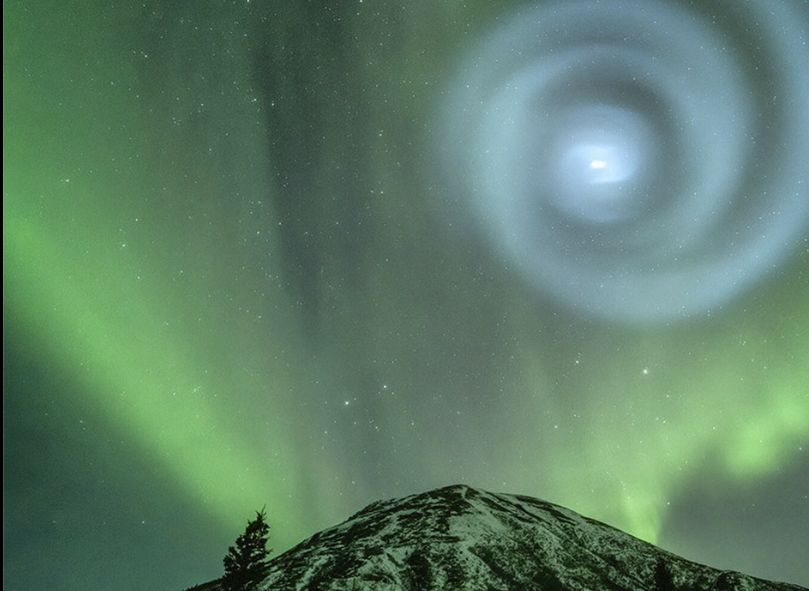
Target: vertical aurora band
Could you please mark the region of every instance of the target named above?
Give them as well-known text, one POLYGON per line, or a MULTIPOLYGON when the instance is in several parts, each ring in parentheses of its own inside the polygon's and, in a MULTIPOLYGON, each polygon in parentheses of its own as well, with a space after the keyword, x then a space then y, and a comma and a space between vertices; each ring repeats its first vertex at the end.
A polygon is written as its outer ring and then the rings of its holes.
MULTIPOLYGON (((779 579, 778 561, 806 539, 762 541, 742 508, 738 521, 752 537, 708 555, 696 553, 716 523, 706 520, 681 540, 671 532, 708 482, 722 500, 759 487, 804 464, 809 433, 809 318, 804 157, 807 139, 807 12, 800 3, 780 2, 756 20, 762 2, 724 4, 713 14, 684 2, 543 2, 530 9, 502 4, 369 3, 335 8, 324 3, 102 6, 85 2, 7 6, 4 247, 5 314, 20 342, 6 340, 15 388, 5 395, 22 414, 5 419, 15 425, 37 425, 37 399, 55 407, 49 444, 71 446, 76 413, 103 417, 64 468, 86 482, 103 481, 93 450, 102 456, 110 431, 128 447, 122 464, 145 460, 184 504, 161 519, 173 540, 200 535, 188 509, 208 520, 210 573, 184 572, 187 586, 217 574, 221 555, 252 511, 266 504, 276 552, 373 501, 455 482, 547 498, 703 561, 779 579), (43 391, 33 377, 48 370, 65 391, 43 391), (762 561, 746 564, 745 542, 762 561), (690 75, 681 68, 701 55, 690 75)), ((24 526, 49 517, 52 506, 69 507, 87 524, 107 489, 81 498, 46 469, 47 444, 22 438, 7 453, 27 474, 7 474, 10 517, 22 515, 7 535, 16 565, 36 574, 42 556, 55 566, 71 540, 44 527, 29 541, 24 526)), ((134 547, 127 590, 173 574, 149 567, 147 550, 134 547)), ((91 588, 91 565, 71 565, 67 589, 91 588)), ((156 484, 144 481, 118 502, 122 513, 156 484)), ((792 523, 788 508, 772 504, 773 523, 792 523)), ((106 557, 113 550, 88 543, 87 553, 106 557)))

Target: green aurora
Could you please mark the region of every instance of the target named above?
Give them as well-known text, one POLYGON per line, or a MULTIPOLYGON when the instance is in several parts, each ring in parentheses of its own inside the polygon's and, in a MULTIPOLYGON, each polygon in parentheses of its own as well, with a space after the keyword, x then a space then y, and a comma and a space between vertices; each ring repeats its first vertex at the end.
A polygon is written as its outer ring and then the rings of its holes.
POLYGON ((113 580, 118 589, 175 589, 218 576, 224 551, 254 510, 266 504, 276 553, 382 496, 398 496, 453 482, 547 498, 702 562, 807 585, 809 572, 798 560, 809 530, 809 238, 763 282, 710 314, 675 323, 630 326, 582 317, 537 294, 476 234, 443 211, 430 120, 461 48, 508 6, 502 2, 396 4, 370 1, 339 9, 316 3, 185 3, 10 2, 5 5, 4 203, 5 577, 7 589, 89 589, 113 580), (708 515, 687 532, 678 526, 699 510, 708 515), (722 506, 732 513, 724 521, 709 508, 722 506))

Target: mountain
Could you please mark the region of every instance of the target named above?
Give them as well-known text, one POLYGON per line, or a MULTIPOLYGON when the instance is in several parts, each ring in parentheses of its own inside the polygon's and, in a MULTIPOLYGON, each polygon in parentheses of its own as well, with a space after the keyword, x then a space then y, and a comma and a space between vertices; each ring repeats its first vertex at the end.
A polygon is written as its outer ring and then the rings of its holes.
POLYGON ((259 589, 263 591, 313 590, 322 591, 513 591, 798 591, 804 588, 789 584, 766 581, 731 571, 722 571, 686 560, 609 526, 553 504, 524 496, 491 493, 461 485, 455 485, 400 499, 376 502, 337 526, 318 533, 272 560, 269 574, 259 589))

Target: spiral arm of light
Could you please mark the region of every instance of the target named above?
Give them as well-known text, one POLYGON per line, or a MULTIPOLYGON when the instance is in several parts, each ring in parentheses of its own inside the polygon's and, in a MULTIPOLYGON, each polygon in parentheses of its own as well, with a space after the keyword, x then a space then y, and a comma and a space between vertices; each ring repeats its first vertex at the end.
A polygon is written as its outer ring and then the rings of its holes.
POLYGON ((477 225, 526 281, 579 312, 630 322, 668 321, 714 310, 750 288, 791 255, 806 235, 809 203, 809 5, 801 1, 727 3, 723 8, 652 0, 546 2, 511 16, 467 50, 448 89, 441 113, 443 166, 452 179, 461 207, 472 212, 477 225))

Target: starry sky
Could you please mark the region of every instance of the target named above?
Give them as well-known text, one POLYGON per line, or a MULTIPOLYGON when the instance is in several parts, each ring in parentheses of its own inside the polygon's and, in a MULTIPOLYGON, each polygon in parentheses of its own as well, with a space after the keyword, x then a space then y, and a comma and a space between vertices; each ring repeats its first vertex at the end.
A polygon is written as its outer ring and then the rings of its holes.
POLYGON ((527 494, 564 505, 700 562, 809 586, 809 357, 809 174, 803 169, 809 142, 809 6, 801 0, 702 3, 677 0, 401 2, 88 2, 4 3, 4 589, 177 589, 220 576, 222 555, 254 511, 266 505, 275 553, 377 500, 460 482, 494 491, 527 494))

